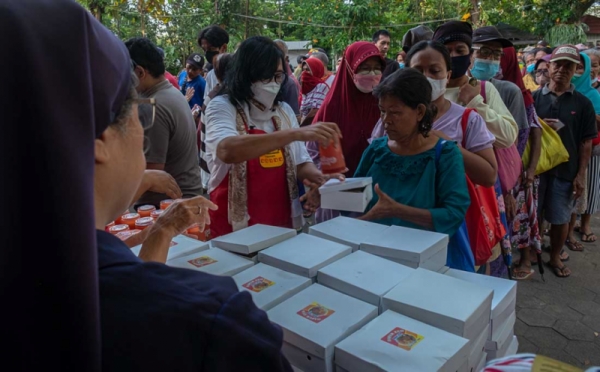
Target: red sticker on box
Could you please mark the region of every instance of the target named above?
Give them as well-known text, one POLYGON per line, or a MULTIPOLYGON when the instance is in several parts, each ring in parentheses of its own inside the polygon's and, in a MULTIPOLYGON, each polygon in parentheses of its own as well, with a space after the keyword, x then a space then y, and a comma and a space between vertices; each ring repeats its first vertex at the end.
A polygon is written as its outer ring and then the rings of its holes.
POLYGON ((247 289, 254 292, 260 292, 275 284, 275 282, 271 281, 260 276, 256 278, 255 278, 244 284, 242 286, 247 289))
POLYGON ((384 336, 381 340, 386 342, 390 344, 401 348, 405 350, 409 351, 413 348, 420 342, 425 338, 420 335, 406 330, 398 327, 397 327, 384 336))
POLYGON ((319 323, 333 314, 335 311, 324 306, 316 302, 314 302, 309 305, 301 310, 297 312, 297 314, 315 323, 319 323))
POLYGON ((199 268, 205 266, 218 262, 218 261, 213 259, 213 258, 206 256, 202 256, 191 260, 188 260, 189 263, 199 268))

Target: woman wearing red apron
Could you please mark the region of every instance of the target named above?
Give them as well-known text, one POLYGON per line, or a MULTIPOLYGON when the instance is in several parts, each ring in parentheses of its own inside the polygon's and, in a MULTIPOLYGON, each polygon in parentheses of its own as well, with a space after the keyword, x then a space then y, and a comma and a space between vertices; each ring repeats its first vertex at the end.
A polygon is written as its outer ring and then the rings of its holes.
POLYGON ((304 145, 305 141, 317 141, 326 145, 340 132, 336 124, 324 123, 299 129, 296 117, 292 109, 278 97, 281 86, 288 77, 283 68, 285 62, 282 53, 270 39, 263 37, 253 37, 243 42, 236 53, 227 74, 224 92, 212 100, 206 110, 206 140, 207 162, 211 172, 209 183, 210 198, 220 209, 211 213, 211 237, 217 237, 258 223, 276 226, 299 228, 302 224, 302 209, 298 195, 298 179, 311 186, 312 191, 306 194, 306 209, 313 210, 318 206, 318 186, 326 182, 329 177, 322 174, 314 165, 304 145))

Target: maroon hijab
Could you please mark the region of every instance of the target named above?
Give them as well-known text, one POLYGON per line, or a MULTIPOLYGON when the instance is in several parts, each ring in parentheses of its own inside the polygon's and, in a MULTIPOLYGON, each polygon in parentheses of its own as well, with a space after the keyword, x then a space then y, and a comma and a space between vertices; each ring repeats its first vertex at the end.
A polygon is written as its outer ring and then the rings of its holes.
POLYGON ((524 100, 525 106, 527 107, 533 104, 534 102, 531 92, 527 89, 525 87, 522 76, 519 66, 516 52, 514 47, 508 47, 503 49, 504 54, 501 59, 502 80, 509 81, 515 84, 519 87, 522 92, 524 100))
POLYGON ((69 0, 19 0, 0 2, 0 43, 3 53, 0 64, 4 79, 0 91, 2 133, 0 137, 0 221, 0 297, 2 320, 0 334, 4 340, 2 352, 2 370, 14 370, 101 371, 99 295, 94 212, 94 139, 108 127, 119 112, 131 85, 131 63, 125 45, 80 6, 69 0))
POLYGON ((377 99, 370 93, 363 93, 356 88, 349 70, 355 73, 358 69, 359 65, 369 58, 378 57, 381 61, 383 71, 386 62, 381 56, 377 47, 369 42, 360 41, 352 44, 346 50, 335 80, 323 104, 314 118, 313 123, 322 122, 335 122, 339 127, 343 136, 341 143, 346 163, 349 170, 348 175, 352 176, 357 168, 364 151, 369 145, 368 140, 380 116, 377 99))

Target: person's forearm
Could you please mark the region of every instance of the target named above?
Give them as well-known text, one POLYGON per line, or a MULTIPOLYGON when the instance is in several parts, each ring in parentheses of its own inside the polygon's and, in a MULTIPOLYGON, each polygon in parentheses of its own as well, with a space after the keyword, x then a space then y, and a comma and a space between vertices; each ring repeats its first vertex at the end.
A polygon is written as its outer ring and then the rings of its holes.
POLYGON ((542 133, 540 128, 531 128, 530 135, 529 134, 530 142, 530 158, 527 170, 527 172, 533 172, 534 174, 538 164, 541 153, 541 137, 542 133))
POLYGON ((217 157, 226 164, 231 164, 240 163, 248 160, 255 159, 272 151, 282 148, 292 142, 300 140, 297 135, 298 133, 296 129, 290 129, 275 132, 270 134, 242 135, 227 137, 220 142, 217 147, 217 157))
POLYGON ((142 260, 147 262, 152 261, 154 262, 165 263, 167 259, 167 255, 169 250, 171 241, 173 237, 168 232, 163 229, 158 228, 154 228, 149 234, 142 246, 140 253, 138 257, 142 260))
POLYGON ((461 147, 461 153, 463 157, 464 161, 465 172, 473 183, 486 187, 490 187, 495 184, 497 176, 497 169, 485 159, 461 147))
POLYGON ((315 164, 311 162, 307 162, 301 164, 297 166, 297 178, 302 182, 305 180, 309 180, 310 182, 319 184, 323 183, 324 179, 323 175, 315 165, 315 164))
POLYGON ((423 227, 430 230, 434 228, 433 220, 430 210, 412 207, 398 203, 395 203, 393 209, 393 217, 398 218, 404 221, 410 222, 423 227))
POLYGON ((587 171, 587 169, 592 153, 592 142, 591 140, 587 140, 582 143, 581 148, 582 146, 579 158, 579 163, 578 176, 583 177, 587 171))

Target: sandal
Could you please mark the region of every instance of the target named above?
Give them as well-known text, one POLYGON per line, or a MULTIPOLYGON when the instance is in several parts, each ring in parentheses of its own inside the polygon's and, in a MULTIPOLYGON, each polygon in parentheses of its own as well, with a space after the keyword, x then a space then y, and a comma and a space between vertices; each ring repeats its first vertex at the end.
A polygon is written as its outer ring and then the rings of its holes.
POLYGON ((584 251, 584 249, 583 245, 579 242, 575 240, 576 241, 571 241, 568 239, 567 239, 565 244, 566 244, 568 248, 572 251, 580 252, 584 251))
POLYGON ((593 243, 597 241, 597 239, 596 235, 592 232, 588 234, 582 232, 581 235, 581 241, 585 243, 593 243))
POLYGON ((559 255, 561 262, 566 262, 570 260, 570 255, 569 257, 568 253, 566 258, 562 258, 564 254, 566 254, 565 250, 563 249, 562 248, 559 254, 559 255))
POLYGON ((554 274, 559 278, 566 278, 570 276, 571 275, 570 271, 566 265, 564 265, 561 267, 555 266, 553 265, 549 262, 547 262, 546 265, 551 268, 554 274))
POLYGON ((513 271, 512 276, 514 280, 527 280, 531 278, 531 276, 536 272, 532 269, 530 269, 529 272, 525 271, 521 271, 517 269, 519 268, 514 268, 513 271))

